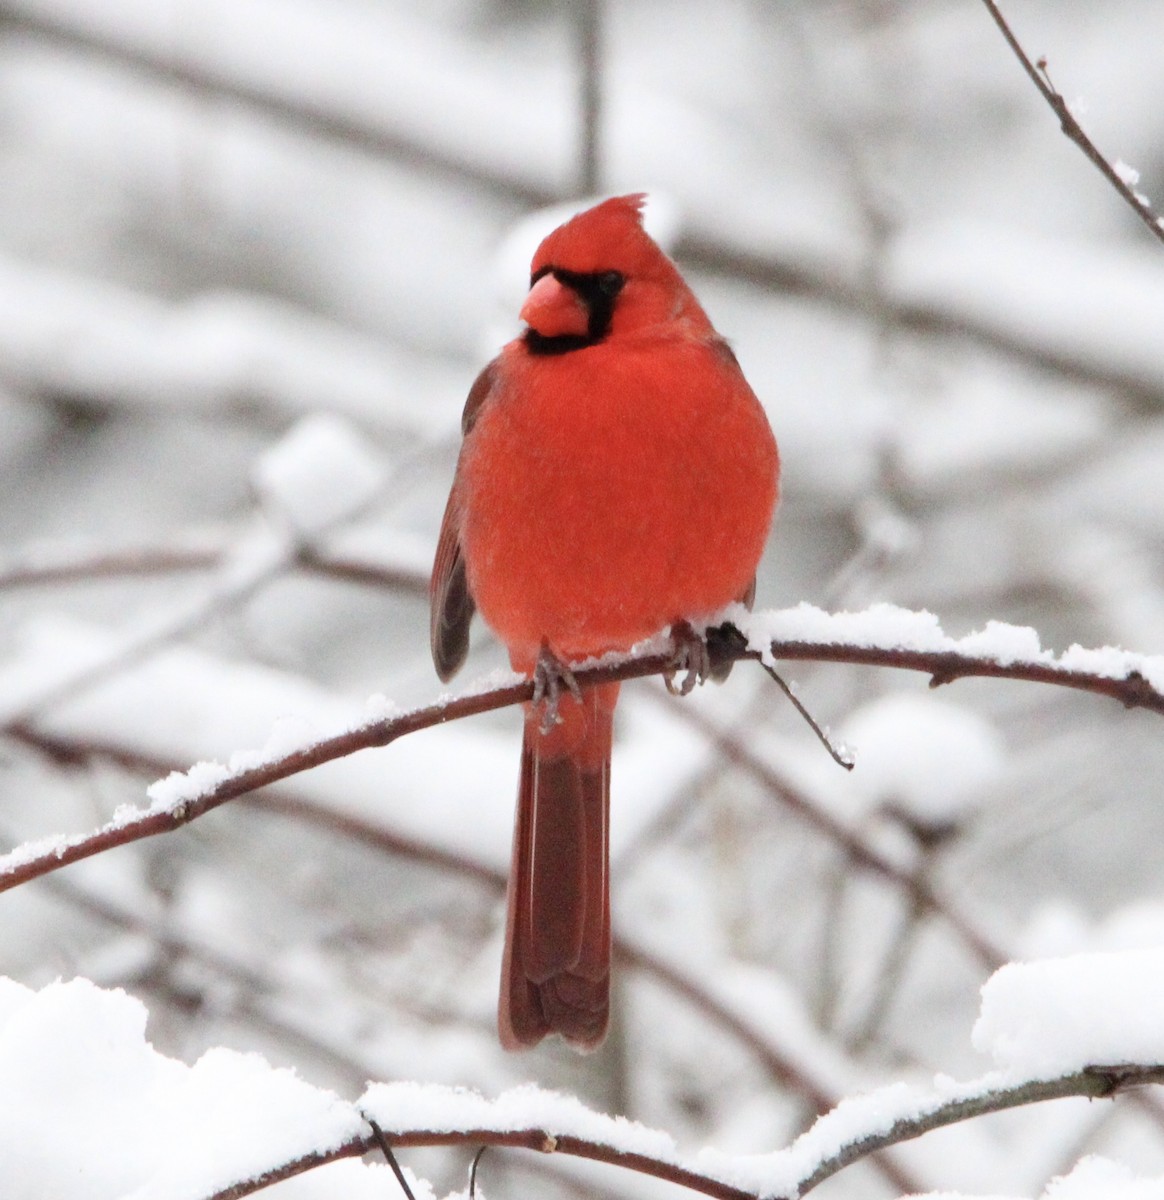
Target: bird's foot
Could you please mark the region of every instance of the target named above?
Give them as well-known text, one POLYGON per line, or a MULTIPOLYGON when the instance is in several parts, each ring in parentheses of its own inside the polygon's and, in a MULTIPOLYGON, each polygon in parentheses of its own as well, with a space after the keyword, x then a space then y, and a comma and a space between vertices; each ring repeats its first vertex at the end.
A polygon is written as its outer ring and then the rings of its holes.
POLYGON ((670 664, 663 674, 664 683, 671 695, 686 696, 692 692, 697 683, 702 683, 707 679, 712 669, 712 659, 707 640, 701 635, 685 619, 671 625, 670 634, 673 644, 673 652, 670 664), (680 672, 684 673, 682 681, 676 685, 675 679, 680 672))
POLYGON ((544 736, 563 720, 558 711, 560 700, 564 689, 581 704, 582 693, 574 675, 566 663, 557 657, 543 641, 533 673, 534 689, 532 699, 533 708, 540 709, 539 730, 544 736))

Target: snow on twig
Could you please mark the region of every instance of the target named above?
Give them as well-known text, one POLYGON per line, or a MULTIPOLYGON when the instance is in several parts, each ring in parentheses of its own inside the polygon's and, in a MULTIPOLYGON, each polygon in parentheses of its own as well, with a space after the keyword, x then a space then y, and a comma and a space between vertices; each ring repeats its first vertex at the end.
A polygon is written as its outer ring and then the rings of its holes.
MULTIPOLYGON (((525 1085, 490 1100, 466 1089, 410 1083, 372 1084, 359 1103, 359 1111, 382 1129, 394 1148, 455 1145, 512 1147, 567 1155, 608 1163, 668 1181, 719 1200, 799 1200, 831 1176, 873 1154, 936 1129, 990 1113, 1066 1097, 1108 1098, 1125 1089, 1164 1081, 1164 1068, 1156 1065, 1093 1066, 1055 1079, 1008 1079, 997 1073, 964 1084, 943 1078, 929 1090, 900 1083, 843 1101, 785 1149, 758 1155, 727 1155, 708 1148, 692 1156, 681 1153, 669 1135, 627 1120, 592 1111, 573 1098, 525 1085)), ((370 1134, 325 1151, 314 1150, 216 1193, 209 1200, 234 1200, 338 1158, 363 1154, 377 1144, 370 1134)))
POLYGON ((1082 127, 1067 101, 1051 81, 1045 59, 1041 57, 1035 62, 1030 59, 995 0, 983 0, 988 11, 1023 68, 1059 120, 1063 134, 1076 144, 1132 209, 1157 240, 1164 243, 1164 224, 1145 195, 1137 190, 1138 173, 1119 160, 1113 163, 1102 153, 1082 127))
MULTIPOLYGON (((766 1012, 762 1018, 743 1000, 750 992, 734 987, 725 970, 692 970, 690 964, 615 928, 611 947, 618 961, 675 994, 742 1045, 778 1085, 804 1098, 819 1113, 834 1106, 857 1076, 850 1063, 826 1073, 819 1066, 827 1057, 815 1036, 794 1010, 782 1011, 779 1021, 766 1012)), ((242 798, 245 803, 394 855, 401 855, 472 880, 499 894, 505 894, 505 875, 472 858, 450 852, 402 834, 381 823, 294 795, 266 791, 242 798)), ((211 967, 217 973, 236 981, 246 972, 253 974, 243 981, 262 993, 274 984, 248 967, 160 926, 140 911, 127 909, 122 903, 53 878, 48 883, 61 889, 59 893, 116 926, 147 934, 152 941, 211 967)), ((373 1066, 347 1060, 336 1047, 313 1041, 316 1052, 340 1063, 341 1068, 365 1079, 373 1066)), ((75 755, 77 749, 52 738, 25 738, 49 754, 75 755)), ((91 753, 119 758, 140 769, 155 765, 105 747, 87 747, 91 753)), ((284 1016, 264 1012, 264 1020, 284 1023, 284 1016)), ((311 1035, 297 1028, 293 1031, 300 1040, 311 1035)))
MULTIPOLYGON (((1109 696, 1126 705, 1164 714, 1164 658, 1110 648, 1088 649, 1074 646, 1060 655, 1041 648, 1035 630, 990 621, 984 630, 956 639, 945 634, 934 615, 879 604, 861 613, 828 613, 805 604, 789 610, 751 614, 738 605, 724 611, 736 634, 721 652, 731 659, 824 661, 896 668, 928 673, 934 686, 970 676, 1033 681, 1109 696)), ((240 752, 227 764, 204 762, 151 786, 149 807, 123 810, 103 827, 86 835, 53 837, 19 847, 0 858, 0 892, 113 847, 172 830, 233 799, 360 750, 385 746, 416 731, 531 700, 533 682, 515 680, 370 720, 327 737, 285 748, 276 740, 263 751, 240 752)), ((615 655, 577 668, 574 675, 583 686, 662 674, 671 666, 671 651, 654 641, 626 656, 615 655)))
MULTIPOLYGON (((465 1088, 402 1082, 371 1084, 355 1104, 269 1065, 259 1056, 212 1048, 191 1066, 160 1054, 145 1038, 147 1012, 141 1003, 120 990, 104 990, 85 980, 52 983, 38 992, 5 980, 0 1021, 0 1048, 20 1047, 0 1084, 0 1111, 22 1115, 4 1123, 0 1141, 11 1183, 30 1177, 50 1154, 56 1171, 70 1174, 78 1161, 93 1169, 90 1141, 58 1138, 61 1122, 111 1139, 129 1126, 140 1136, 126 1141, 115 1168, 119 1195, 132 1180, 143 1195, 209 1195, 215 1200, 237 1200, 285 1179, 366 1153, 377 1142, 369 1123, 375 1121, 394 1149, 434 1145, 511 1146, 596 1160, 673 1182, 718 1200, 751 1200, 802 1197, 825 1179, 872 1154, 937 1128, 992 1112, 1065 1096, 1103 1097, 1164 1078, 1164 1068, 1150 1063, 1125 1062, 1045 1075, 1016 1061, 969 1083, 937 1078, 930 1087, 895 1084, 843 1100, 786 1148, 763 1154, 682 1153, 669 1134, 589 1109, 573 1098, 527 1085, 488 1098, 465 1088), (29 1106, 31 1097, 48 1097, 53 1119, 29 1106)), ((1130 966, 1124 975, 1136 988, 1159 976, 1158 962, 1130 966)), ((1095 972, 1091 963, 1062 968, 1081 981, 1095 972)), ((417 1180, 416 1194, 431 1197, 428 1186, 417 1180)))

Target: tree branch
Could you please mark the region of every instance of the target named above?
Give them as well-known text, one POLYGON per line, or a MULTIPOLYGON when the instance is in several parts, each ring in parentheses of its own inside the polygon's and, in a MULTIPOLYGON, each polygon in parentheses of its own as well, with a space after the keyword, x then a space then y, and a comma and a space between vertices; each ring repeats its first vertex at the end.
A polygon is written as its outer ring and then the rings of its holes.
MULTIPOLYGON (((555 187, 526 173, 522 176, 433 147, 430 143, 388 127, 389 119, 348 111, 325 99, 287 93, 245 77, 229 65, 153 47, 61 13, 31 10, 5 13, 5 27, 85 53, 142 76, 158 86, 210 94, 216 100, 277 123, 299 135, 330 141, 373 157, 403 162, 463 189, 468 186, 509 204, 540 207, 561 201, 566 183, 555 187)), ((1086 384, 1118 390, 1140 407, 1157 410, 1164 398, 1157 384, 1116 361, 1096 363, 1019 331, 1003 330, 971 313, 951 314, 929 303, 896 302, 874 291, 847 269, 802 255, 762 252, 726 243, 718 231, 693 229, 683 232, 674 248, 675 256, 691 268, 734 276, 785 295, 791 295, 927 335, 968 339, 993 350, 1086 384)))
POLYGON ((983 0, 988 11, 1024 70, 1059 120, 1062 132, 1082 150, 1158 241, 1164 244, 1164 226, 1149 202, 1102 153, 1084 130, 1063 96, 1053 85, 1048 74, 1046 61, 1043 57, 1032 63, 995 0, 983 0))
MULTIPOLYGON (((738 1188, 692 1169, 642 1154, 627 1154, 606 1143, 570 1134, 555 1134, 543 1129, 510 1130, 481 1128, 461 1131, 413 1130, 386 1130, 394 1148, 446 1146, 488 1146, 527 1149, 546 1154, 558 1153, 618 1166, 673 1183, 719 1200, 757 1200, 753 1192, 738 1188)), ((214 1193, 206 1200, 240 1200, 269 1186, 339 1159, 359 1156, 377 1148, 375 1138, 370 1135, 326 1151, 313 1152, 214 1193)))
POLYGON ((1008 957, 986 932, 978 928, 924 876, 905 868, 835 816, 795 787, 732 732, 719 729, 702 713, 689 706, 674 705, 674 714, 708 738, 733 765, 750 776, 790 811, 821 833, 846 854, 849 862, 899 886, 923 912, 941 915, 983 966, 994 971, 1008 957))
MULTIPOLYGON (((0 590, 101 581, 116 578, 217 570, 226 566, 231 552, 231 541, 224 535, 207 534, 176 538, 173 542, 111 548, 71 544, 59 546, 31 547, 25 551, 0 556, 0 590)), ((324 547, 305 546, 299 550, 292 565, 317 575, 419 595, 427 595, 428 573, 410 563, 391 561, 324 547)))
POLYGON ((914 1138, 936 1129, 991 1113, 1045 1101, 1069 1097, 1110 1098, 1120 1091, 1141 1085, 1164 1082, 1164 1065, 1123 1064, 1114 1066, 1088 1066, 1076 1073, 1055 1079, 1028 1081, 988 1088, 921 1106, 918 1111, 897 1118, 884 1131, 864 1135, 844 1143, 836 1152, 821 1160, 812 1172, 801 1181, 794 1195, 800 1198, 838 1172, 872 1153, 914 1138))
MULTIPOLYGON (((803 1097, 817 1113, 829 1110, 840 1097, 824 1082, 807 1074, 781 1046, 734 1007, 729 999, 713 994, 700 979, 653 951, 624 937, 616 929, 611 944, 618 961, 652 979, 681 998, 736 1040, 755 1058, 777 1084, 803 1097)), ((280 790, 263 791, 240 798, 243 804, 321 829, 335 836, 458 875, 500 895, 505 892, 505 875, 475 860, 401 834, 384 825, 280 790)), ((139 932, 174 951, 202 960, 211 968, 236 980, 247 968, 152 925, 142 914, 129 914, 91 894, 60 884, 64 896, 86 904, 102 919, 139 932)), ((24 734, 22 741, 63 762, 75 763, 90 757, 104 757, 136 770, 164 771, 162 763, 106 746, 80 746, 42 735, 24 734)), ((257 988, 268 981, 257 973, 246 982, 257 988)), ((904 1191, 912 1189, 890 1173, 889 1177, 904 1191)), ((335 1054, 329 1047, 316 1046, 317 1052, 335 1054)), ((371 1073, 365 1066, 362 1078, 371 1073)))
MULTIPOLYGON (((726 659, 777 659, 861 664, 924 672, 934 686, 973 676, 1039 682, 1108 696, 1126 705, 1164 714, 1164 696, 1149 680, 1164 673, 1162 660, 1120 651, 1084 651, 1074 648, 1060 659, 1038 648, 1033 632, 994 625, 994 634, 1023 634, 1025 652, 1021 657, 1008 651, 1005 661, 989 654, 980 634, 960 640, 945 636, 931 616, 882 606, 865 614, 828 614, 804 606, 783 613, 753 614, 732 610, 751 637, 736 625, 724 625, 719 653, 726 659), (865 618, 892 618, 895 639, 871 645, 865 618), (770 637, 784 625, 790 630, 812 630, 804 636, 770 637), (1117 662, 1124 674, 1111 674, 1117 662)), ((455 720, 531 700, 534 684, 526 680, 442 701, 362 725, 251 766, 233 770, 218 764, 201 764, 185 776, 172 776, 154 787, 151 807, 124 813, 97 831, 78 837, 54 837, 20 847, 0 859, 0 892, 114 847, 173 830, 231 800, 304 771, 364 749, 386 746, 403 736, 455 720)), ((574 670, 578 684, 586 686, 662 674, 672 667, 671 650, 652 650, 628 656, 615 656, 574 670)), ((19 722, 9 727, 16 736, 34 737, 34 726, 19 722)))
MULTIPOLYGON (((612 942, 613 953, 620 962, 650 978, 680 998, 739 1042, 777 1084, 803 1098, 817 1114, 830 1110, 840 1097, 828 1083, 808 1073, 787 1050, 734 1006, 730 999, 716 994, 699 978, 656 952, 623 936, 616 928, 612 942)), ((386 826, 280 790, 259 792, 240 798, 245 805, 312 826, 333 835, 467 878, 500 895, 505 891, 505 875, 479 862, 400 834, 386 826)), ((155 928, 140 914, 129 915, 90 894, 62 886, 63 894, 86 904, 103 919, 147 935, 176 952, 194 957, 237 981, 240 972, 249 969, 178 938, 171 932, 155 928)), ((49 737, 26 734, 22 740, 61 761, 72 763, 98 755, 137 770, 164 771, 164 765, 110 747, 80 746, 49 737)), ((876 1164, 901 1191, 918 1190, 888 1163, 876 1164)), ((255 973, 249 984, 258 987, 266 978, 255 973)), ((316 1051, 334 1055, 332 1048, 319 1046, 316 1051)), ((365 1066, 362 1078, 371 1073, 365 1066)))
MULTIPOLYGON (((618 1166, 673 1183, 717 1200, 799 1200, 833 1175, 875 1153, 943 1127, 1007 1109, 1068 1097, 1108 1098, 1128 1088, 1164 1081, 1164 1066, 1152 1064, 1092 1065, 1057 1079, 998 1083, 990 1077, 964 1085, 952 1085, 944 1095, 919 1096, 910 1089, 887 1089, 844 1102, 784 1150, 761 1156, 714 1157, 708 1170, 706 1153, 691 1161, 662 1147, 651 1152, 626 1149, 626 1138, 582 1135, 566 1128, 569 1123, 515 1129, 498 1115, 497 1122, 473 1121, 473 1128, 450 1130, 394 1124, 375 1114, 394 1148, 449 1145, 510 1147, 564 1154, 618 1166), (853 1108, 862 1109, 869 1125, 884 1125, 879 1131, 833 1141, 831 1125, 850 1130, 854 1122, 853 1108), (886 1122, 885 1111, 897 1107, 903 1111, 886 1122)), ((236 1200, 331 1161, 361 1155, 377 1145, 371 1133, 325 1151, 315 1150, 217 1192, 207 1200, 236 1200)), ((613 1122, 611 1118, 583 1111, 591 1130, 596 1122, 613 1122)), ((490 1102, 474 1097, 474 1110, 481 1106, 489 1115, 490 1102)))

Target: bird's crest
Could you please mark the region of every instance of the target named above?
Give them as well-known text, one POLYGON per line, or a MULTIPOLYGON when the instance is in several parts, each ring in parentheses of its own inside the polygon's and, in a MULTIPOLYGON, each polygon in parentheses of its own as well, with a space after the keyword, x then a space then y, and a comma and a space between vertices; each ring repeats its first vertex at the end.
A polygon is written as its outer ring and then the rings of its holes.
POLYGON ((614 267, 630 271, 646 257, 662 253, 643 228, 642 212, 648 196, 644 193, 634 193, 608 199, 578 214, 550 233, 539 246, 531 265, 533 274, 547 267, 557 267, 581 273, 599 271, 614 267))

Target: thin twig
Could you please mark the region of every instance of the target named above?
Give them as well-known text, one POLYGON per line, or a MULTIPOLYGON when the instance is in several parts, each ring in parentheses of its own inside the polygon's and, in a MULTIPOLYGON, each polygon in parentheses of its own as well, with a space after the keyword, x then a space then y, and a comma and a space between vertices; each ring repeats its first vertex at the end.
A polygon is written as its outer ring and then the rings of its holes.
POLYGON ((377 1146, 390 1166, 407 1200, 416 1200, 413 1192, 387 1139, 380 1126, 371 1118, 365 1117, 373 1133, 377 1146))
POLYGON ((82 582, 97 582, 128 576, 147 576, 205 570, 218 566, 224 555, 223 547, 193 543, 185 546, 179 542, 171 545, 141 546, 111 550, 107 548, 56 548, 46 551, 33 548, 22 554, 7 554, 0 562, 0 590, 82 582))
MULTIPOLYGON (((68 546, 31 549, 0 557, 0 590, 80 583, 103 582, 113 578, 151 576, 212 570, 223 567, 230 551, 227 538, 193 537, 168 543, 117 548, 68 546)), ((428 572, 412 565, 339 552, 323 547, 301 547, 293 565, 317 575, 424 596, 428 589, 428 572)))
POLYGON ((1058 118, 1063 133, 1082 150, 1087 157, 1099 170, 1157 240, 1164 243, 1164 226, 1145 196, 1134 189, 1099 149, 1083 129, 1064 97, 1052 83, 1048 73, 1046 59, 1041 57, 1033 63, 1014 33, 995 0, 982 0, 1024 70, 1058 118))
POLYGON ((855 765, 855 759, 852 754, 838 749, 833 743, 827 731, 822 728, 781 675, 770 665, 761 661, 762 668, 774 680, 797 711, 805 721, 834 761, 846 771, 852 771, 855 765))
MULTIPOLYGON (((895 997, 900 991, 910 957, 910 952, 916 944, 927 910, 920 894, 915 892, 902 916, 885 955, 874 986, 874 990, 862 1019, 845 1040, 850 1054, 859 1055, 871 1045, 884 1022, 895 997)), ((919 868, 918 879, 922 878, 924 866, 919 868)))
POLYGON ((470 1167, 469 1175, 468 1192, 469 1200, 476 1200, 476 1182, 479 1165, 485 1153, 489 1147, 486 1145, 481 1145, 474 1155, 470 1167))
POLYGON ((815 1026, 826 1034, 834 1034, 841 989, 841 977, 840 970, 842 918, 848 893, 848 885, 854 864, 851 853, 836 861, 823 882, 821 901, 821 923, 819 965, 816 975, 816 996, 813 1006, 815 1026))

